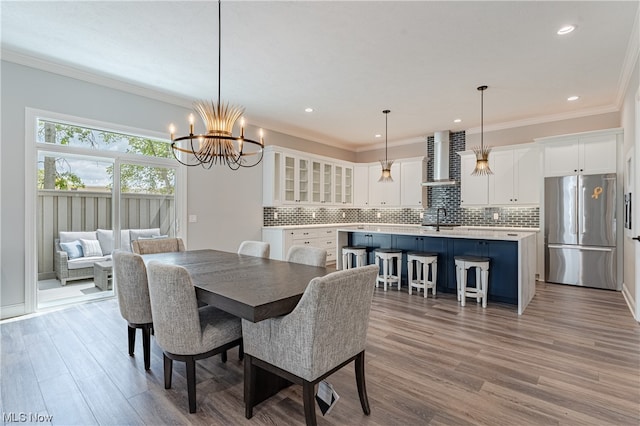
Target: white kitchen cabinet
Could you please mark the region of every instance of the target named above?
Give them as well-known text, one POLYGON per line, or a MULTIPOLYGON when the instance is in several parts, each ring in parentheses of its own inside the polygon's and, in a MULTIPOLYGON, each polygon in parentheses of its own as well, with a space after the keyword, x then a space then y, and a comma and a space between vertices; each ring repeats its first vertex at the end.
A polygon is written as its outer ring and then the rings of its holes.
POLYGON ((354 165, 354 178, 353 182, 354 194, 354 206, 359 207, 368 207, 369 203, 369 165, 354 165))
POLYGON ((333 166, 334 174, 334 189, 333 193, 334 197, 333 203, 337 205, 353 205, 353 167, 340 164, 336 164, 333 166))
POLYGON ((268 149, 265 149, 263 160, 263 206, 279 206, 282 204, 281 171, 281 159, 282 153, 268 149))
MULTIPOLYGON (((488 177, 484 175, 476 176, 471 175, 475 167, 476 161, 476 155, 471 151, 459 152, 461 159, 461 198, 460 203, 461 207, 465 207, 484 206, 488 205, 489 182, 488 177)), ((489 156, 489 161, 491 166, 493 152, 489 156)))
POLYGON ((540 163, 539 158, 539 152, 536 146, 529 146, 492 151, 489 157, 489 163, 493 174, 488 177, 489 190, 488 205, 534 205, 539 204, 540 163))
POLYGON ((417 160, 402 161, 400 165, 400 171, 401 195, 400 199, 402 207, 426 207, 426 198, 424 195, 426 191, 423 188, 421 184, 424 180, 423 174, 424 164, 422 159, 417 160))
POLYGON ((612 129, 612 130, 592 132, 582 134, 536 139, 536 141, 544 144, 544 176, 563 176, 577 174, 588 174, 615 173, 617 169, 617 149, 622 133, 620 129, 612 129))
POLYGON ((331 226, 327 227, 315 226, 317 227, 288 229, 267 227, 263 228, 262 233, 262 240, 270 244, 270 258, 278 260, 286 260, 286 256, 289 250, 292 245, 301 245, 322 248, 327 251, 327 264, 335 264, 337 251, 336 250, 336 227, 331 226))
POLYGON ((369 165, 369 207, 395 207, 400 205, 400 195, 401 183, 400 164, 395 161, 391 167, 391 175, 394 182, 378 182, 381 175, 381 165, 378 163, 369 165))
POLYGON ((289 155, 284 154, 283 159, 284 192, 283 203, 287 204, 304 203, 309 203, 310 187, 310 162, 307 158, 289 155))

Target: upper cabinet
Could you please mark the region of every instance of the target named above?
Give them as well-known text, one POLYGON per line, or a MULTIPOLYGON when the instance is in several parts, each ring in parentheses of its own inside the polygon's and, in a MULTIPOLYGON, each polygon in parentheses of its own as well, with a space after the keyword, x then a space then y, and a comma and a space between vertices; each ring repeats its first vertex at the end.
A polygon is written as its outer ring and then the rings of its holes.
POLYGON ((304 203, 309 202, 310 190, 310 176, 309 159, 290 155, 283 155, 284 167, 284 192, 283 203, 287 204, 304 203))
MULTIPOLYGON (((475 167, 476 161, 476 155, 471 151, 459 152, 461 159, 461 188, 460 203, 461 207, 483 206, 488 204, 488 177, 484 175, 476 176, 471 175, 475 167)), ((490 156, 490 168, 492 157, 493 152, 490 156)))
POLYGON ((396 207, 400 205, 400 192, 401 184, 400 162, 394 162, 391 167, 391 175, 394 182, 378 182, 382 171, 380 163, 373 163, 369 165, 369 207, 396 207))
POLYGON ((602 131, 591 132, 575 135, 569 135, 536 139, 536 141, 544 145, 544 176, 563 176, 577 174, 590 174, 613 173, 617 171, 618 146, 622 138, 622 129, 613 129, 602 131))
POLYGON ((476 176, 471 175, 475 167, 476 157, 472 151, 460 152, 461 162, 461 207, 528 205, 538 205, 540 196, 539 190, 541 171, 538 146, 531 144, 522 144, 494 149, 489 156, 489 165, 493 174, 476 176))
POLYGON ((355 164, 354 167, 354 178, 353 182, 354 190, 354 207, 369 207, 369 193, 368 189, 369 185, 369 164, 355 164))
POLYGON ((263 206, 299 205, 332 205, 349 206, 354 204, 354 170, 352 164, 314 156, 303 153, 270 146, 265 149, 263 163, 263 206))
POLYGON ((489 192, 488 197, 488 205, 537 205, 540 201, 540 160, 537 145, 524 146, 492 151, 489 157, 490 168, 494 173, 488 177, 489 192))
POLYGON ((425 195, 426 191, 420 184, 425 181, 423 170, 424 170, 424 164, 422 159, 416 159, 414 160, 403 160, 400 165, 401 201, 401 205, 404 207, 427 207, 426 199, 425 195))
POLYGON ((337 164, 333 166, 334 168, 334 204, 339 205, 353 205, 353 166, 341 164, 337 164))

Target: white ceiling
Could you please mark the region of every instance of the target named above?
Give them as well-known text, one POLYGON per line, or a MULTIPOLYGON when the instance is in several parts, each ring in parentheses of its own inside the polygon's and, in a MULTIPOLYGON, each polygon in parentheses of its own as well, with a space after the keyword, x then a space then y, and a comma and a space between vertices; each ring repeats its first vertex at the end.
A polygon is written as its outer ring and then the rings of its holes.
MULTIPOLYGON (((245 106, 247 120, 266 128, 354 150, 372 148, 381 142, 372 135, 385 132, 383 109, 389 108, 389 144, 421 139, 437 130, 464 130, 480 125, 480 95, 476 87, 485 83, 485 129, 506 123, 579 116, 618 110, 631 60, 636 59, 638 1, 503 2, 449 2, 226 1, 222 3, 222 100, 245 106), (569 23, 578 28, 567 36, 558 36, 555 31, 569 23), (577 102, 567 102, 567 96, 580 95, 577 102), (312 113, 303 112, 308 105, 316 110, 312 113), (452 123, 456 117, 464 120, 459 124, 452 123)), ((177 102, 189 104, 193 99, 215 98, 217 91, 217 2, 176 1, 104 2, 39 2, 1 1, 3 58, 33 57, 129 83, 179 98, 177 102)))

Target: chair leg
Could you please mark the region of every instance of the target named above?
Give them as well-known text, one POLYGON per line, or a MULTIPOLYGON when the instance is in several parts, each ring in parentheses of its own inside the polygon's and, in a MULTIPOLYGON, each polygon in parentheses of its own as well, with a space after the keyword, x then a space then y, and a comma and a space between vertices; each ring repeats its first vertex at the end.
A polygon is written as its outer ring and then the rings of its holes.
POLYGON ((435 299, 436 294, 437 284, 437 262, 435 262, 431 264, 431 274, 433 284, 432 291, 432 295, 435 299))
POLYGON ((196 389, 195 366, 195 357, 191 357, 187 359, 186 363, 187 383, 189 410, 190 413, 196 413, 196 389))
POLYGON ((357 387, 362 409, 365 415, 370 415, 370 408, 366 389, 365 374, 365 364, 364 351, 356 356, 355 363, 355 371, 356 377, 357 387))
POLYGON ((245 412, 245 418, 250 419, 253 415, 253 409, 255 397, 255 392, 256 370, 254 366, 252 361, 253 357, 247 354, 244 360, 244 390, 245 412))
POLYGON ((244 351, 243 342, 241 341, 239 345, 239 350, 238 348, 239 356, 239 360, 241 360, 241 362, 244 358, 244 351))
POLYGON ((142 327, 143 348, 144 358, 144 364, 145 370, 150 370, 150 336, 151 330, 149 324, 142 327))
POLYGON ((165 389, 169 389, 171 388, 172 380, 172 367, 173 361, 163 353, 164 367, 164 375, 165 389))
POLYGON ((134 357, 135 339, 136 330, 135 328, 128 325, 128 347, 129 355, 134 357))
POLYGON ((313 383, 305 380, 303 382, 303 400, 305 416, 306 424, 308 426, 316 426, 317 423, 315 409, 315 400, 314 395, 315 391, 315 387, 313 383))
POLYGON ((224 363, 228 362, 227 361, 227 351, 223 351, 222 353, 221 351, 221 361, 224 363))

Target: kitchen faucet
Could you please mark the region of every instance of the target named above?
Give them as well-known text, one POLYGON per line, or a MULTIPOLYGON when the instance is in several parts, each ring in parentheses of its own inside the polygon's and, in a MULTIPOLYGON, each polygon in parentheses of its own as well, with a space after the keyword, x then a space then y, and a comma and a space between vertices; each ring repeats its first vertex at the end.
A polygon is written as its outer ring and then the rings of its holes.
POLYGON ((447 213, 445 208, 437 208, 436 221, 436 231, 439 232, 440 230, 440 211, 442 211, 444 215, 445 218, 447 214, 447 213))

